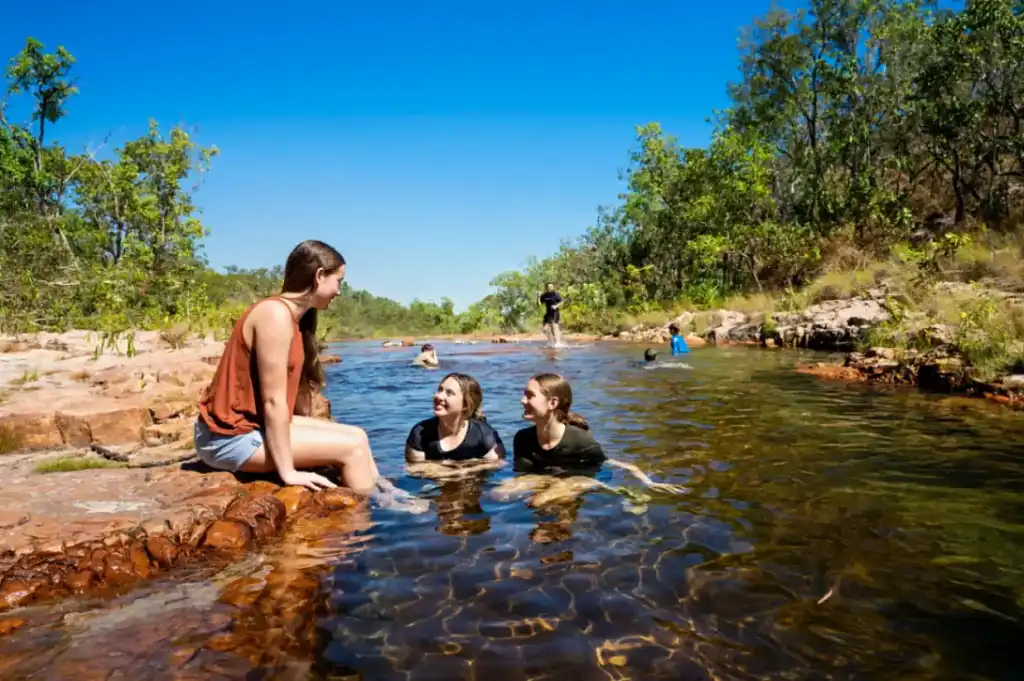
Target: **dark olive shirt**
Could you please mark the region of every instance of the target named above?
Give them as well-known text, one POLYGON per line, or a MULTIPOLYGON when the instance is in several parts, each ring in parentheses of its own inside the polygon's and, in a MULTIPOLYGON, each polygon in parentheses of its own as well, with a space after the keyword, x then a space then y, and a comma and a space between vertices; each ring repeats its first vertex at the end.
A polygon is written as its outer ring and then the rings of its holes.
POLYGON ((602 448, 589 431, 567 424, 562 438, 558 444, 549 450, 544 450, 539 444, 535 425, 516 432, 513 443, 515 471, 552 472, 586 469, 592 470, 599 468, 606 458, 602 448))

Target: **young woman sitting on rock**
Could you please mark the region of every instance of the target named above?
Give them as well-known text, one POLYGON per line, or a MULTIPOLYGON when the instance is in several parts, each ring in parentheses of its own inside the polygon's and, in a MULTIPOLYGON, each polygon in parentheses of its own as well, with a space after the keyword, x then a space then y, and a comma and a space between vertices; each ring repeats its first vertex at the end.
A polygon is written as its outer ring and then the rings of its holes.
POLYGON ((295 247, 286 260, 282 293, 256 302, 243 313, 235 325, 211 383, 201 395, 195 430, 195 444, 199 457, 213 468, 235 472, 277 472, 284 485, 297 485, 316 490, 337 486, 323 475, 299 469, 327 466, 339 466, 343 483, 357 493, 370 496, 383 505, 390 505, 400 494, 389 481, 380 477, 366 434, 361 428, 309 417, 314 396, 325 382, 319 360, 316 333, 318 311, 326 308, 337 295, 345 272, 345 260, 334 248, 320 241, 306 240, 295 247))
POLYGON ((420 472, 435 477, 448 477, 499 466, 506 455, 504 446, 499 435, 486 421, 481 411, 483 395, 479 383, 471 376, 459 373, 450 373, 440 381, 433 397, 433 416, 418 423, 412 428, 407 438, 405 454, 411 472, 420 472), (466 462, 474 464, 467 467, 466 462))

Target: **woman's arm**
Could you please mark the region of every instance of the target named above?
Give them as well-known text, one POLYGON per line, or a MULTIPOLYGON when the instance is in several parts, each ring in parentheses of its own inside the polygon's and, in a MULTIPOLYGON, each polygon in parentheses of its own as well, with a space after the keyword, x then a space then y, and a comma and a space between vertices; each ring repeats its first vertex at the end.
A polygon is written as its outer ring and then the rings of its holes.
POLYGON ((261 305, 253 312, 252 351, 256 354, 258 375, 264 416, 267 452, 283 482, 288 485, 296 473, 291 450, 290 433, 291 415, 287 402, 287 366, 290 348, 294 332, 294 321, 288 308, 281 304, 261 305))
POLYGON ((426 456, 424 452, 414 448, 410 445, 406 443, 405 452, 405 458, 408 463, 418 463, 426 461, 426 456))

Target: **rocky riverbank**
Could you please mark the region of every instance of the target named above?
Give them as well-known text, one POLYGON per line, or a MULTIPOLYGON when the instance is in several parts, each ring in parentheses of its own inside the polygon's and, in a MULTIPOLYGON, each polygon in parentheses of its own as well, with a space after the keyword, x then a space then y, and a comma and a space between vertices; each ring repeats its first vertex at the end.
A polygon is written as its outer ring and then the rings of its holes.
MULTIPOLYGON (((964 352, 954 341, 954 329, 949 325, 929 323, 924 317, 916 324, 905 324, 902 348, 870 347, 872 330, 893 322, 888 303, 897 292, 882 284, 857 297, 822 301, 798 312, 746 314, 724 309, 697 313, 686 312, 658 326, 637 326, 607 338, 630 342, 663 344, 668 342, 670 323, 684 330, 693 329, 701 322, 704 330, 698 335, 687 339, 690 344, 741 344, 771 347, 801 348, 844 353, 842 361, 802 365, 797 371, 823 378, 917 386, 923 390, 982 397, 1016 408, 1024 408, 1024 375, 1011 373, 988 380, 979 379, 964 352)), ((940 294, 956 295, 958 284, 939 284, 940 294)), ((1016 293, 993 290, 988 295, 1004 299, 1016 293)))

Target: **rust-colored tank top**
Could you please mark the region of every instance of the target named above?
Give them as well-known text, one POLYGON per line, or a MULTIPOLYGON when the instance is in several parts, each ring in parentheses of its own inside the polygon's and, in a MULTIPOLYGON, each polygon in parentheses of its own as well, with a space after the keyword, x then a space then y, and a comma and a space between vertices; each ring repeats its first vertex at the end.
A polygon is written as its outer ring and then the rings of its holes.
MULTIPOLYGON (((237 321, 225 348, 212 381, 203 392, 199 405, 200 416, 213 433, 230 436, 247 433, 263 427, 264 419, 256 356, 245 343, 243 328, 246 320, 253 309, 263 301, 259 301, 248 308, 237 321)), ((304 359, 302 336, 296 321, 290 347, 287 368, 287 403, 290 414, 294 414, 298 394, 304 359)), ((276 296, 263 300, 282 300, 276 296)))

